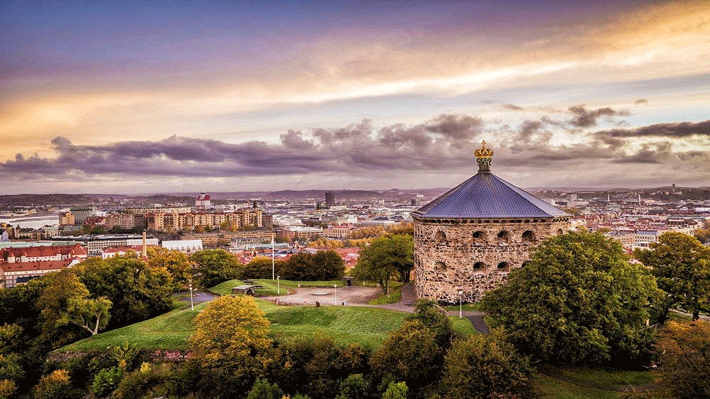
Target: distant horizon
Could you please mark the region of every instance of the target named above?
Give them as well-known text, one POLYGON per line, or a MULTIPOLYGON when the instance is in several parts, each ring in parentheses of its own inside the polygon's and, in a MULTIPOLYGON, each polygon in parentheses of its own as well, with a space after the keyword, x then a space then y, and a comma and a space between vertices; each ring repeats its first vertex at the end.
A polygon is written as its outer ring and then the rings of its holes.
MULTIPOLYGON (((0 197, 5 196, 36 195, 72 195, 105 196, 143 197, 160 195, 180 197, 190 197, 204 193, 211 195, 248 194, 268 194, 288 191, 299 192, 319 191, 326 192, 358 191, 375 192, 384 192, 396 190, 403 192, 432 191, 450 190, 456 186, 447 187, 418 188, 405 189, 394 187, 387 189, 362 189, 358 188, 338 189, 323 189, 319 188, 294 190, 296 189, 262 190, 228 191, 190 191, 178 192, 172 191, 135 193, 97 192, 93 193, 87 192, 67 192, 35 193, 26 192, 22 193, 0 194, 0 197)), ((547 190, 563 192, 596 191, 650 190, 672 188, 672 184, 663 186, 635 187, 579 187, 573 186, 569 187, 551 186, 520 187, 527 191, 536 191, 547 190)), ((676 185, 674 189, 706 189, 710 190, 710 185, 704 186, 682 186, 676 185)))

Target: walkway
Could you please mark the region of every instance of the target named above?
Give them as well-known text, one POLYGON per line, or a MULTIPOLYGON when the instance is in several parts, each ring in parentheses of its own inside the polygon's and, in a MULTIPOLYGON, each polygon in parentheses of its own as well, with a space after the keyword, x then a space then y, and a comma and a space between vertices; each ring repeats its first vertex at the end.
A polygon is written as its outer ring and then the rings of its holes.
MULTIPOLYGON (((402 296, 400 301, 393 304, 373 305, 371 306, 375 307, 403 312, 413 313, 415 309, 415 305, 417 300, 415 289, 413 284, 408 284, 402 288, 401 292, 402 296)), ((485 333, 489 332, 489 328, 485 323, 483 319, 484 313, 476 311, 465 311, 460 314, 471 322, 473 326, 478 332, 485 333)), ((447 313, 451 316, 459 316, 459 311, 450 311, 447 313)))

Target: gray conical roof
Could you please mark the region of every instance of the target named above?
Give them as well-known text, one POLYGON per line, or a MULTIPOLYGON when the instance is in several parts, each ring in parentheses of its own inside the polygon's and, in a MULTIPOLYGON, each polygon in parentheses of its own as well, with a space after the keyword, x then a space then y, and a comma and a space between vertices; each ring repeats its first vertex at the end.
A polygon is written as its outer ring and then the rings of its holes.
POLYGON ((414 212, 415 216, 421 218, 458 218, 462 219, 471 218, 549 218, 569 216, 569 215, 546 202, 500 178, 489 172, 484 171, 477 174, 441 196, 414 212))

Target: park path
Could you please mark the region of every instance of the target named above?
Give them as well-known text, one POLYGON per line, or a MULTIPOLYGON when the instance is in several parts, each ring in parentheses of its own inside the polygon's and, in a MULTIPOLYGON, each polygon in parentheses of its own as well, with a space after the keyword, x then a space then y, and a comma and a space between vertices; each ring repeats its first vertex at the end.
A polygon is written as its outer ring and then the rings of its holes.
MULTIPOLYGON (((370 306, 386 309, 403 312, 413 313, 415 308, 417 297, 414 286, 413 284, 406 284, 401 290, 402 299, 398 302, 393 304, 373 305, 370 306)), ((478 332, 485 333, 489 332, 489 328, 485 323, 483 318, 484 313, 477 311, 463 311, 460 316, 467 318, 478 332)), ((459 311, 450 311, 447 313, 451 316, 459 316, 459 311)))

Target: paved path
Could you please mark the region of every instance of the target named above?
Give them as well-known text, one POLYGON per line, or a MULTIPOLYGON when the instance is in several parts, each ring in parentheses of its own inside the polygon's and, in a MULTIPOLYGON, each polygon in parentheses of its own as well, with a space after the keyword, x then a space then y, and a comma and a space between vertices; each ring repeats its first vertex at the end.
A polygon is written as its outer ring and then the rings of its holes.
MULTIPOLYGON (((197 304, 210 301, 218 297, 218 295, 213 294, 209 292, 201 291, 193 291, 193 303, 197 304)), ((183 302, 190 303, 190 295, 189 291, 185 291, 187 292, 182 292, 174 294, 179 300, 183 302)))
MULTIPOLYGON (((400 301, 394 304, 374 305, 372 306, 375 307, 403 312, 413 313, 414 311, 417 298, 413 283, 404 286, 401 291, 402 297, 400 301)), ((474 311, 465 311, 460 314, 470 321, 475 329, 480 332, 485 333, 489 332, 489 328, 485 323, 483 319, 484 314, 482 312, 474 311)), ((459 316, 459 311, 450 311, 447 313, 451 316, 459 316)))

